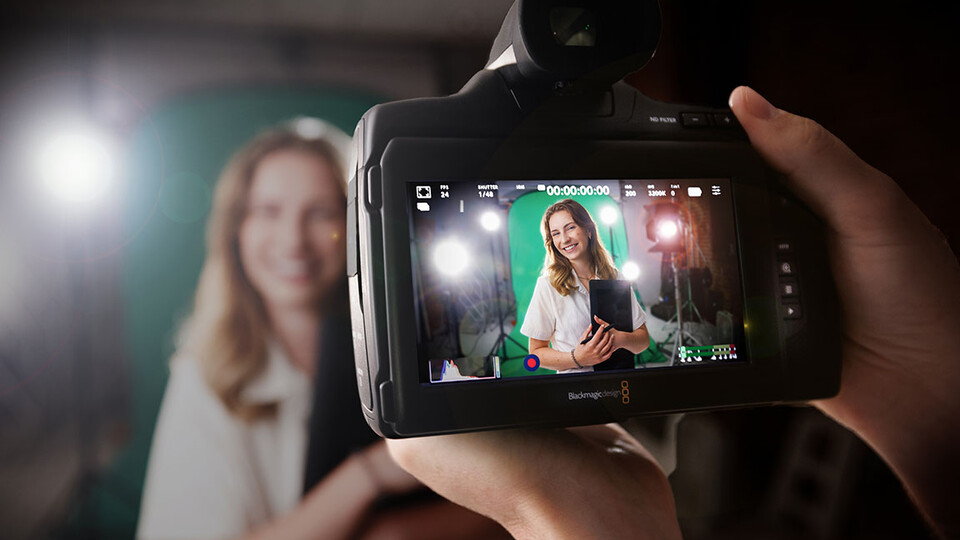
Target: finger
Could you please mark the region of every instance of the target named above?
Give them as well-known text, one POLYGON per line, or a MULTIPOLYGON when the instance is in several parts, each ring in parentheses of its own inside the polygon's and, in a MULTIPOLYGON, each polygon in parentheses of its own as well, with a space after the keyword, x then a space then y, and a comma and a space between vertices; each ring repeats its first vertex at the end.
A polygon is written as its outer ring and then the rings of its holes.
POLYGON ((604 343, 611 346, 614 340, 614 335, 612 330, 604 333, 604 339, 605 337, 604 343))
POLYGON ((594 320, 603 327, 608 326, 609 326, 609 323, 608 323, 602 319, 595 315, 594 316, 594 320))
POLYGON ((599 345, 606 334, 599 329, 594 333, 590 343, 595 347, 599 346, 599 345))
POLYGON ((880 231, 886 232, 891 226, 890 216, 913 206, 893 180, 864 162, 840 140, 814 121, 776 108, 754 90, 741 85, 731 93, 729 103, 758 153, 773 167, 786 175, 789 187, 833 228, 843 235, 860 236, 880 231))

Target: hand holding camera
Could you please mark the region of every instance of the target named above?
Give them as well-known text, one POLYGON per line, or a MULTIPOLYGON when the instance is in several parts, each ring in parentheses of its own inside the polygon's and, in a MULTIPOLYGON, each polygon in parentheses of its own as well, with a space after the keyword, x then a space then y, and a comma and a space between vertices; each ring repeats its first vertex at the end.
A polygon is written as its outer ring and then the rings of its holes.
MULTIPOLYGON (((960 477, 954 461, 960 450, 960 439, 954 426, 960 411, 960 368, 954 351, 960 350, 960 265, 942 237, 891 179, 857 158, 844 144, 813 121, 776 109, 753 90, 739 87, 731 96, 731 106, 761 154, 787 175, 787 181, 827 222, 833 232, 831 265, 841 286, 845 324, 843 385, 838 396, 814 404, 859 435, 891 465, 934 528, 945 538, 956 538, 960 525, 954 508, 960 477), (941 315, 935 319, 922 319, 928 310, 941 315), (902 326, 905 320, 923 321, 923 325, 902 326), (919 270, 925 279, 912 279, 919 270)), ((577 430, 519 431, 388 441, 390 449, 398 462, 442 495, 501 521, 516 537, 535 537, 548 526, 561 527, 564 514, 601 516, 607 507, 582 494, 606 490, 605 502, 632 499, 629 524, 621 519, 591 521, 590 536, 639 535, 636 531, 656 531, 652 538, 680 537, 668 483, 648 453, 613 449, 630 449, 635 442, 615 426, 594 426, 592 433, 607 445, 558 445, 554 440, 576 436, 577 430), (561 500, 548 493, 556 471, 518 466, 518 476, 503 474, 509 456, 525 456, 540 446, 549 447, 552 458, 595 464, 619 453, 618 474, 605 476, 595 471, 568 469, 563 481, 579 487, 561 500), (496 446, 498 459, 471 461, 438 458, 488 451, 489 446, 496 446), (539 501, 538 512, 520 516, 508 503, 517 498, 539 501), (625 472, 646 476, 624 486, 616 481, 625 472), (461 482, 463 477, 484 479, 482 484, 461 482)))

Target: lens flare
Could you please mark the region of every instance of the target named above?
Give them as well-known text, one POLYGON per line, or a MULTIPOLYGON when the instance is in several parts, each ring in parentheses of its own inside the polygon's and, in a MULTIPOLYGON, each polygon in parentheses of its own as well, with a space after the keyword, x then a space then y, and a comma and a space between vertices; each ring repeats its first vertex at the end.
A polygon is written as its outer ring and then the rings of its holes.
POLYGON ((493 211, 486 211, 481 216, 480 221, 483 228, 488 231, 493 232, 499 229, 501 225, 501 220, 499 215, 493 211))
POLYGON ((601 221, 608 226, 616 223, 618 219, 618 213, 615 207, 611 206, 607 206, 601 209, 600 215, 601 221))
POLYGON ((623 264, 622 271, 623 277, 628 280, 632 281, 637 279, 640 275, 640 268, 634 261, 628 261, 623 264))
POLYGON ((114 166, 109 144, 107 140, 92 130, 79 129, 54 135, 42 146, 39 155, 38 170, 41 181, 51 195, 68 203, 77 204, 87 203, 102 196, 110 184, 114 166))
POLYGON ((465 271, 469 264, 469 254, 465 247, 457 240, 450 239, 438 243, 434 251, 434 263, 436 267, 442 274, 453 277, 459 275, 465 271))

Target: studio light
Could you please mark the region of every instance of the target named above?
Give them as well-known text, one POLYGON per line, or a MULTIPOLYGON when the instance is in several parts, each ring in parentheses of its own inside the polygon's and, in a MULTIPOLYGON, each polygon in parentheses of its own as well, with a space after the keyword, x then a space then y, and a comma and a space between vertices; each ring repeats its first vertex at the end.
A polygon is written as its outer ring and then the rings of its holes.
POLYGON ((495 211, 488 211, 481 214, 480 222, 483 228, 488 231, 493 232, 499 230, 501 223, 501 218, 495 211))
POLYGON ((616 223, 618 219, 618 213, 615 207, 611 206, 606 206, 601 209, 600 216, 602 222, 607 225, 610 226, 616 223))
POLYGON ((627 280, 632 281, 637 279, 640 275, 640 268, 634 261, 628 261, 623 264, 622 271, 623 277, 627 280))
POLYGON ((111 183, 115 167, 114 158, 110 141, 102 134, 90 128, 76 128, 53 135, 42 144, 38 155, 37 170, 42 184, 51 195, 66 203, 75 205, 88 203, 102 196, 111 183))
POLYGON ((655 252, 678 252, 684 250, 684 229, 686 222, 683 217, 682 207, 671 201, 664 201, 651 204, 644 207, 647 212, 646 225, 646 232, 647 238, 656 244, 649 250, 655 252))
POLYGON ((469 254, 465 247, 458 241, 450 239, 439 242, 434 251, 434 263, 437 269, 443 274, 449 276, 456 276, 460 274, 466 269, 469 264, 469 254))
POLYGON ((670 240, 676 237, 677 233, 680 231, 676 221, 671 219, 667 219, 660 222, 657 226, 658 240, 670 240))

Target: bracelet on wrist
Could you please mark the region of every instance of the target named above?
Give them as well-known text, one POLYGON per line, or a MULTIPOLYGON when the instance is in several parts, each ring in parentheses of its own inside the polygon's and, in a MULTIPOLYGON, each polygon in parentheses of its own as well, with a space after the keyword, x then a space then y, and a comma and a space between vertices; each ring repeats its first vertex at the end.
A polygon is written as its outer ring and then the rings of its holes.
POLYGON ((571 350, 570 353, 571 358, 573 362, 577 367, 582 369, 584 366, 580 365, 575 356, 574 350, 571 350))

